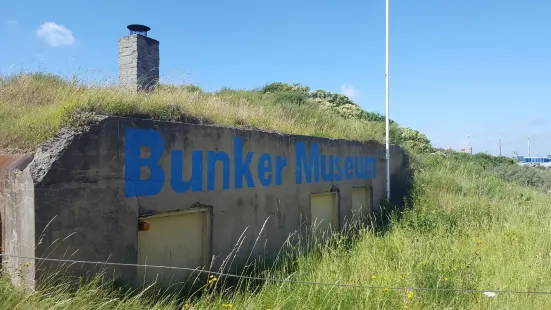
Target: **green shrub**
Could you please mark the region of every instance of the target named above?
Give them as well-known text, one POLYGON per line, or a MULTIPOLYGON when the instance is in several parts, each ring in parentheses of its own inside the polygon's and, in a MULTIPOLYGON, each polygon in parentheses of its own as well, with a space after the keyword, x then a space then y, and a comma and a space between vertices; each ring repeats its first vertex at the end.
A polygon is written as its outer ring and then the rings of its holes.
POLYGON ((310 94, 310 97, 314 99, 319 99, 319 100, 328 102, 338 107, 345 105, 359 106, 357 104, 348 97, 344 95, 330 92, 322 90, 316 90, 310 94))
POLYGON ((490 168, 489 172, 495 175, 506 181, 515 183, 523 186, 527 186, 535 188, 539 190, 547 191, 551 190, 551 171, 545 168, 542 169, 534 167, 505 164, 501 164, 490 168))
POLYGON ((267 93, 290 92, 297 92, 305 95, 309 95, 310 91, 310 89, 308 86, 304 86, 299 83, 294 84, 292 85, 284 83, 278 82, 274 82, 269 84, 268 84, 261 88, 260 91, 262 93, 267 93))
POLYGON ((503 164, 508 165, 513 165, 516 163, 512 159, 504 156, 494 156, 483 153, 472 154, 462 153, 457 152, 453 155, 464 161, 468 162, 472 162, 477 164, 481 166, 485 169, 489 169, 496 166, 503 164))
POLYGON ((269 96, 273 97, 275 102, 281 104, 289 103, 292 104, 301 105, 306 103, 308 99, 306 95, 299 92, 289 91, 282 91, 284 92, 270 93, 266 95, 269 96))

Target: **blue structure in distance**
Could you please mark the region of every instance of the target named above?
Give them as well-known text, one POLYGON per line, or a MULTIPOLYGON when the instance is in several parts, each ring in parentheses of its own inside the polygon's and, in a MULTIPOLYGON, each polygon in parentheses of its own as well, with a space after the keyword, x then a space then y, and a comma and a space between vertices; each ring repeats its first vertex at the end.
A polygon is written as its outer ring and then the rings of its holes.
POLYGON ((530 157, 518 156, 517 158, 517 162, 520 164, 535 163, 551 163, 551 157, 530 157))

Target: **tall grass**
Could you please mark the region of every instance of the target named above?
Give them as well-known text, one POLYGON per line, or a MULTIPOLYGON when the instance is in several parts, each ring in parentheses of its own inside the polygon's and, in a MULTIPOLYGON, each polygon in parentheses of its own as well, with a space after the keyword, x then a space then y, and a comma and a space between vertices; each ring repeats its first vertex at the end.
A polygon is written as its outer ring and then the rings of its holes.
MULTIPOLYGON (((551 302, 551 296, 498 293, 496 297, 487 297, 478 292, 392 290, 391 287, 408 287, 537 291, 551 291, 551 224, 550 195, 533 180, 547 180, 548 176, 512 165, 509 159, 481 155, 471 156, 463 154, 419 155, 411 154, 416 174, 411 208, 391 220, 391 229, 384 234, 377 234, 354 221, 344 233, 331 235, 330 240, 322 245, 314 239, 297 235, 286 245, 291 251, 281 253, 275 265, 263 271, 264 261, 253 261, 249 269, 265 277, 299 281, 380 286, 374 289, 292 283, 247 281, 232 282, 223 277, 206 283, 196 295, 162 292, 152 286, 138 291, 126 291, 114 285, 106 273, 76 287, 69 282, 44 287, 35 292, 21 292, 14 289, 5 278, 0 278, 0 309, 218 309, 222 307, 241 309, 545 309, 551 302)), ((68 80, 45 74, 21 74, 0 77, 0 149, 4 152, 19 152, 31 150, 54 135, 61 127, 81 124, 96 114, 144 117, 169 120, 180 120, 257 128, 283 132, 335 138, 383 141, 385 124, 344 118, 330 113, 302 97, 287 93, 280 94, 223 89, 217 92, 206 93, 191 85, 182 86, 164 85, 154 92, 145 94, 129 93, 113 85, 83 85, 77 78, 68 80)))
POLYGON ((505 164, 491 167, 491 172, 503 179, 524 186, 528 186, 536 188, 546 192, 551 192, 551 170, 543 167, 538 167, 520 166, 516 165, 513 167, 505 164))
POLYGON ((383 287, 375 289, 269 282, 255 289, 244 284, 241 290, 207 289, 197 298, 180 299, 175 295, 164 295, 154 291, 141 295, 117 291, 109 282, 96 281, 85 285, 72 294, 65 285, 30 294, 17 293, 5 281, 0 284, 0 309, 182 309, 188 305, 189 309, 219 309, 230 304, 235 309, 508 309, 545 309, 551 302, 551 296, 499 293, 493 298, 480 293, 441 291, 391 290, 384 287, 412 287, 493 290, 551 291, 551 226, 550 196, 541 191, 507 182, 492 174, 483 164, 461 156, 413 155, 413 164, 417 172, 414 186, 413 207, 406 210, 398 220, 394 217, 389 231, 383 235, 362 228, 351 244, 347 235, 335 235, 328 246, 321 246, 312 251, 281 257, 288 262, 265 272, 264 276, 294 280, 340 284, 357 284, 383 287))
POLYGON ((246 91, 223 89, 217 92, 206 93, 191 85, 175 86, 165 84, 152 93, 132 93, 111 84, 101 85, 86 85, 79 82, 78 77, 71 79, 64 79, 48 74, 21 74, 0 77, 0 150, 11 152, 18 151, 31 151, 43 142, 53 137, 62 127, 78 125, 87 117, 95 114, 143 117, 164 120, 190 120, 201 123, 213 123, 230 126, 243 126, 286 133, 365 141, 369 140, 382 142, 385 128, 383 123, 346 119, 322 109, 320 105, 308 100, 301 101, 301 105, 281 94, 274 93, 266 94, 256 91, 246 91))

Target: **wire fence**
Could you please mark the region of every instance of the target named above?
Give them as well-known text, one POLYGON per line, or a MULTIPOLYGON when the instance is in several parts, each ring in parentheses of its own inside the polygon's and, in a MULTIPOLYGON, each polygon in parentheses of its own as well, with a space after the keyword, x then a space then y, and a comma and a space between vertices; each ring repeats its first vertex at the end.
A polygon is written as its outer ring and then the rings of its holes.
POLYGON ((94 261, 63 259, 29 257, 4 254, 0 254, 0 257, 9 257, 29 260, 33 260, 57 262, 63 263, 103 265, 108 266, 134 267, 153 268, 189 271, 204 273, 221 277, 235 278, 247 280, 254 280, 258 281, 295 284, 321 286, 329 286, 339 288, 377 289, 397 291, 428 291, 451 292, 488 294, 489 293, 520 294, 543 295, 551 295, 551 291, 527 291, 517 290, 495 289, 474 289, 452 288, 424 287, 416 287, 380 286, 332 282, 301 281, 297 280, 262 277, 249 276, 205 270, 194 268, 179 267, 173 266, 151 265, 94 261))
MULTIPOLYGON (((150 268, 176 270, 188 271, 212 275, 220 277, 234 278, 238 279, 277 283, 284 283, 302 285, 325 286, 339 288, 374 289, 381 289, 395 291, 421 291, 471 293, 475 293, 488 294, 488 293, 544 295, 551 295, 551 291, 531 291, 498 289, 476 289, 454 288, 424 287, 391 286, 371 285, 331 282, 302 281, 298 280, 275 278, 261 277, 241 275, 201 269, 195 268, 171 266, 108 262, 104 261, 95 261, 49 258, 31 257, 6 254, 0 254, 0 257, 7 258, 15 258, 33 261, 46 261, 64 263, 127 267, 150 268)), ((99 172, 96 170, 79 170, 76 177, 116 176, 120 175, 120 172, 99 172), (94 171, 94 173, 86 174, 90 171, 94 171)), ((37 188, 21 189, 19 190, 46 191, 53 192, 72 187, 70 186, 62 186, 56 189, 48 188, 37 188)), ((59 171, 64 169, 55 169, 59 171)), ((74 174, 75 171, 70 171, 74 174)))

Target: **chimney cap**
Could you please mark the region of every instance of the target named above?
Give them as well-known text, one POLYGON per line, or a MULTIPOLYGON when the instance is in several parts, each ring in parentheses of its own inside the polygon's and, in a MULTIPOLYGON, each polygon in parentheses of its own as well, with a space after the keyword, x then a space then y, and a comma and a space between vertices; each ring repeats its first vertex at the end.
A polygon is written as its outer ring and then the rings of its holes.
POLYGON ((138 34, 142 35, 147 36, 147 32, 151 30, 151 28, 147 26, 138 24, 132 24, 127 26, 127 29, 130 30, 130 34, 138 34))

